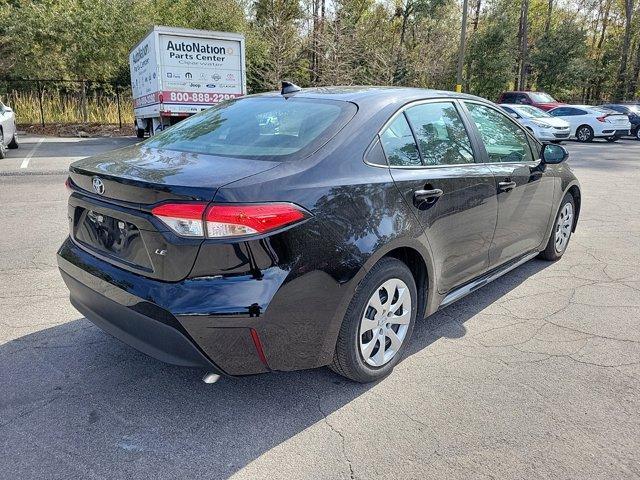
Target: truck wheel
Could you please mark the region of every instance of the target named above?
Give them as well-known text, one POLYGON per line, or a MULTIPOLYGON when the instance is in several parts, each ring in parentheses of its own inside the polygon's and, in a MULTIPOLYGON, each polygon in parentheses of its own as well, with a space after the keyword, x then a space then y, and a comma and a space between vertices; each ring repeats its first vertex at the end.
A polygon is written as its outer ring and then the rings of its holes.
POLYGON ((137 128, 136 130, 136 134, 137 138, 142 139, 145 137, 145 129, 137 128))

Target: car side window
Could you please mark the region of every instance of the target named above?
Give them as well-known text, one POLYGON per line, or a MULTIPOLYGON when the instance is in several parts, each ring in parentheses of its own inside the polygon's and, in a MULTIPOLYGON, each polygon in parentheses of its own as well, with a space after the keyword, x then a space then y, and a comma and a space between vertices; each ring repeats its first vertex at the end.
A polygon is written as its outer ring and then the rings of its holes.
POLYGON ((532 162, 533 158, 527 136, 524 131, 505 115, 487 106, 475 103, 465 102, 473 120, 477 127, 488 154, 489 161, 493 163, 506 162, 532 162))
POLYGON ((408 123, 404 114, 399 114, 393 121, 382 133, 380 137, 383 148, 390 166, 418 166, 422 165, 420 157, 416 143, 408 123))
POLYGON ((449 102, 427 103, 411 107, 406 110, 406 115, 412 127, 418 142, 419 150, 425 165, 452 165, 474 163, 474 158, 470 140, 463 122, 454 104, 449 102))

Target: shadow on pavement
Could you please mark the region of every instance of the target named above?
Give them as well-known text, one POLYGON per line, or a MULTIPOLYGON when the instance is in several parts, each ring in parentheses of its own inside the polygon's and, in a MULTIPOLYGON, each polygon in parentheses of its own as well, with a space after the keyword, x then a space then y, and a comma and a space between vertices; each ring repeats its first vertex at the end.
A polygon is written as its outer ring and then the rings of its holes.
MULTIPOLYGON (((220 478, 229 476, 273 448, 318 422, 376 386, 354 384, 325 369, 229 379, 223 379, 214 385, 205 385, 199 380, 204 371, 170 366, 145 356, 109 337, 84 318, 22 337, 0 347, 0 449, 3 453, 0 468, 0 478, 64 478, 68 477, 167 478, 220 478)), ((531 261, 465 299, 419 323, 416 327, 409 354, 415 354, 441 338, 459 338, 466 334, 464 322, 547 266, 547 262, 531 261)))

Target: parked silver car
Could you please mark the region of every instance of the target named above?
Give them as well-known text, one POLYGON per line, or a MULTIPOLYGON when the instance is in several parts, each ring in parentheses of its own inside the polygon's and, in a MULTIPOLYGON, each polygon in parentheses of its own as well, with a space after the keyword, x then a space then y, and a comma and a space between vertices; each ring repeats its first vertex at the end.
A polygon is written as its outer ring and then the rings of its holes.
POLYGON ((18 148, 18 142, 16 125, 15 120, 15 114, 11 108, 5 105, 0 100, 0 159, 5 158, 5 148, 13 149, 18 148))
POLYGON ((566 121, 552 116, 543 110, 536 107, 527 105, 501 104, 501 108, 514 118, 521 124, 534 134, 539 140, 544 141, 558 142, 568 139, 570 135, 570 124, 566 121))

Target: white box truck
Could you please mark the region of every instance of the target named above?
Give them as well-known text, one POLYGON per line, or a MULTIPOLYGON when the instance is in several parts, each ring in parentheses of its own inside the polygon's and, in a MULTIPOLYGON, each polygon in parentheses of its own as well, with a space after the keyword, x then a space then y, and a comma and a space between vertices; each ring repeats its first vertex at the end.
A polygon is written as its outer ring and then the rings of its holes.
POLYGON ((138 137, 143 138, 146 132, 151 135, 189 116, 224 100, 246 95, 245 40, 243 34, 156 26, 130 51, 129 58, 136 131, 138 137))

